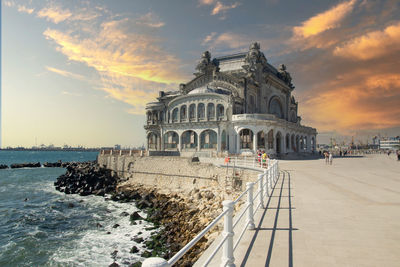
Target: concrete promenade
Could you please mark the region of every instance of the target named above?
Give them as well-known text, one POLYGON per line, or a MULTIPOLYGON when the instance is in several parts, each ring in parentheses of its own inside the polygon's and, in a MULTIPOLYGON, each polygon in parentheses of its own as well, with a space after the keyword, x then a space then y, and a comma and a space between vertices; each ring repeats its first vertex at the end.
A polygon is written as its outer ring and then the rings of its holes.
POLYGON ((260 209, 255 217, 256 229, 246 233, 235 251, 235 266, 400 266, 400 162, 396 161, 394 155, 371 155, 362 158, 358 157, 335 158, 332 165, 325 165, 324 160, 280 161, 281 173, 265 209, 260 209))

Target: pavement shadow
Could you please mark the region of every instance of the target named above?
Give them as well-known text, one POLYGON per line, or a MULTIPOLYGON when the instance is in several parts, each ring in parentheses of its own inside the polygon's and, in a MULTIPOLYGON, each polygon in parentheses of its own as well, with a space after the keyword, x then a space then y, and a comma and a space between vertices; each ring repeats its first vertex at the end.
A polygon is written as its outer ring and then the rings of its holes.
POLYGON ((288 257, 289 267, 293 267, 293 237, 292 232, 299 229, 293 228, 292 221, 292 203, 291 180, 290 173, 287 171, 280 171, 279 176, 271 192, 267 202, 260 220, 257 226, 254 231, 254 234, 242 262, 241 262, 240 266, 245 266, 249 258, 251 252, 253 248, 258 235, 263 231, 272 231, 268 249, 267 257, 265 262, 265 266, 270 266, 276 231, 288 231, 289 235, 288 243, 288 257), (279 211, 282 209, 289 210, 289 228, 279 228, 278 225, 279 211), (271 228, 263 228, 262 225, 268 210, 275 210, 274 226, 271 228), (277 207, 270 207, 272 197, 278 197, 278 202, 277 207), (281 207, 281 201, 283 197, 288 197, 288 207, 281 207), (284 189, 288 189, 288 195, 282 195, 284 189), (273 196, 276 190, 279 190, 279 196, 273 196), (285 180, 289 181, 288 182, 288 187, 284 187, 285 180), (280 184, 281 185, 278 189, 276 184, 280 184))

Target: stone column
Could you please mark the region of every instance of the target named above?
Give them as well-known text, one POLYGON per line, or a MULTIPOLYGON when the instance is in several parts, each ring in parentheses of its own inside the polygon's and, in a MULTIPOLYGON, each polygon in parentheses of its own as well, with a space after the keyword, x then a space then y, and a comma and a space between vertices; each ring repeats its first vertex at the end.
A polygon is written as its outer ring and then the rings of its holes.
MULTIPOLYGON (((182 149, 182 133, 181 133, 179 134, 178 135, 178 141, 179 139, 178 147, 178 151, 181 151, 182 149)), ((178 117, 179 119, 179 114, 178 117)))
POLYGON ((163 151, 164 151, 164 136, 163 132, 164 132, 162 127, 161 126, 160 133, 161 139, 161 143, 160 150, 163 151))
POLYGON ((221 132, 220 127, 218 127, 217 132, 217 152, 220 152, 221 150, 221 132))
POLYGON ((197 136, 197 140, 198 142, 197 147, 197 151, 200 151, 201 149, 201 142, 200 133, 199 135, 196 131, 197 136))
POLYGON ((257 135, 257 133, 253 132, 253 147, 254 153, 256 153, 258 144, 257 135))
POLYGON ((236 134, 236 153, 240 153, 240 148, 241 150, 240 143, 240 136, 237 132, 236 134))

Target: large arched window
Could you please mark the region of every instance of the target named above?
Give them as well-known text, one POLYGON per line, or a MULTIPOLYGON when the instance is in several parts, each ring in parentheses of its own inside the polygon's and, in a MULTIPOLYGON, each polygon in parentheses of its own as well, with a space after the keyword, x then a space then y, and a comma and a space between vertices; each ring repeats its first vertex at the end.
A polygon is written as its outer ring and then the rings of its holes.
POLYGON ((193 130, 188 130, 183 133, 181 138, 182 142, 182 148, 184 149, 193 148, 197 148, 197 144, 198 140, 197 141, 197 136, 196 132, 192 131, 193 130))
POLYGON ((217 118, 218 120, 222 120, 224 117, 224 106, 222 104, 218 104, 217 107, 217 118))
POLYGON ((165 149, 174 149, 178 147, 179 141, 179 137, 177 133, 172 131, 170 131, 164 134, 164 145, 165 149))
POLYGON ((198 109, 197 109, 198 111, 197 115, 199 120, 204 120, 205 118, 205 107, 203 103, 199 103, 198 105, 198 109))
POLYGON ((152 114, 149 110, 147 113, 147 123, 150 124, 152 119, 152 114))
POLYGON ((215 107, 213 103, 208 103, 207 108, 207 116, 208 120, 214 120, 215 118, 215 107))
POLYGON ((274 97, 270 102, 269 109, 269 113, 272 114, 276 115, 279 118, 283 118, 282 106, 278 98, 276 97, 274 97))
POLYGON ((265 149, 265 136, 264 131, 261 131, 257 133, 257 149, 265 149))
POLYGON ((240 140, 240 148, 243 149, 253 149, 253 132, 249 129, 244 129, 239 132, 240 140))
POLYGON ((182 105, 180 109, 180 119, 181 123, 182 121, 186 121, 187 117, 187 107, 186 105, 182 105))
POLYGON ((189 120, 193 121, 195 118, 195 111, 196 107, 195 104, 191 104, 189 107, 189 120))
POLYGON ((172 113, 172 121, 174 122, 178 122, 178 108, 175 108, 172 113))
POLYGON ((207 149, 211 148, 216 149, 217 147, 217 134, 215 131, 211 130, 206 130, 202 132, 200 136, 200 145, 203 150, 203 148, 207 149))
POLYGON ((158 142, 157 143, 158 139, 157 141, 158 138, 157 134, 156 134, 152 132, 148 134, 148 149, 157 149, 157 144, 158 142))

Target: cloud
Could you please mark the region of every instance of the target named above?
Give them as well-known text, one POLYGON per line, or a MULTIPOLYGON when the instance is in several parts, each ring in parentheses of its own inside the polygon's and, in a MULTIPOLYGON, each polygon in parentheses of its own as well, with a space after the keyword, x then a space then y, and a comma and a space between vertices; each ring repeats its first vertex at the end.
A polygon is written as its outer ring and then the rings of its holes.
POLYGON ((213 31, 211 34, 207 35, 203 41, 202 40, 202 45, 206 46, 207 45, 211 48, 209 49, 221 48, 240 49, 244 49, 248 47, 251 41, 248 37, 244 35, 231 32, 227 32, 219 34, 219 35, 213 31))
POLYGON ((11 7, 15 6, 15 3, 12 1, 5 1, 3 2, 6 7, 11 7))
POLYGON ((382 31, 374 31, 352 39, 337 47, 333 51, 334 55, 357 60, 367 60, 377 58, 400 50, 400 21, 395 24, 391 25, 387 27, 382 31))
POLYGON ((136 20, 136 24, 141 25, 143 25, 152 28, 159 28, 164 26, 165 24, 166 23, 162 22, 158 16, 151 12, 148 13, 142 16, 136 20))
POLYGON ((22 13, 32 14, 34 11, 34 9, 32 8, 27 8, 26 6, 18 5, 18 6, 17 10, 22 13))
POLYGON ((74 93, 67 91, 63 91, 62 93, 63 95, 67 95, 72 96, 79 97, 82 95, 78 93, 74 93))
POLYGON ((211 15, 215 15, 226 12, 227 10, 232 9, 233 9, 239 6, 239 4, 240 3, 236 2, 230 5, 224 5, 222 2, 218 1, 217 1, 212 11, 211 10, 211 15))
POLYGON ((205 5, 208 6, 212 6, 213 4, 213 7, 210 14, 212 15, 216 15, 221 14, 220 19, 225 19, 226 17, 226 12, 231 9, 233 9, 239 6, 241 4, 238 2, 236 2, 232 4, 225 4, 221 1, 211 0, 198 0, 199 6, 205 5))
POLYGON ((62 9, 61 7, 55 6, 51 6, 53 7, 47 7, 40 10, 37 14, 37 16, 41 18, 45 18, 49 21, 51 21, 57 24, 60 22, 64 21, 71 17, 72 15, 71 11, 68 9, 62 9))
POLYGON ((82 75, 77 74, 73 73, 63 70, 47 66, 45 68, 49 71, 50 71, 57 74, 62 75, 62 76, 76 79, 81 80, 85 80, 86 78, 82 75))
POLYGON ((376 129, 394 127, 400 125, 400 107, 398 104, 400 101, 400 74, 396 73, 376 73, 370 70, 357 70, 339 77, 340 79, 314 85, 313 89, 307 91, 301 94, 301 99, 299 107, 301 112, 307 120, 313 127, 317 127, 319 131, 329 131, 334 129, 342 133, 351 134, 356 130, 369 129, 376 129))
POLYGON ((318 14, 314 16, 303 22, 301 26, 297 26, 293 28, 294 39, 301 39, 310 37, 340 26, 341 21, 349 15, 353 9, 356 2, 356 0, 351 0, 349 1, 343 2, 335 6, 328 10, 318 14))
POLYGON ((202 5, 211 5, 216 1, 214 0, 199 0, 199 4, 202 5))
POLYGON ((158 90, 172 86, 177 87, 177 84, 187 79, 179 68, 181 62, 174 56, 163 50, 160 45, 160 40, 149 35, 139 34, 130 31, 132 23, 130 19, 122 19, 118 20, 110 20, 101 24, 98 28, 92 28, 89 36, 82 36, 69 32, 63 32, 59 30, 52 29, 48 29, 43 33, 46 39, 53 41, 56 45, 56 49, 66 56, 68 60, 85 63, 88 66, 96 69, 101 77, 101 85, 97 88, 108 93, 109 97, 125 102, 132 106, 131 111, 135 110, 139 113, 143 114, 145 104, 150 101, 154 101, 154 98, 157 94, 158 90))

